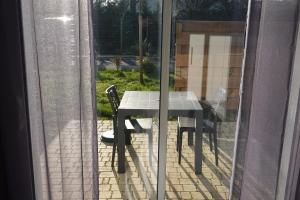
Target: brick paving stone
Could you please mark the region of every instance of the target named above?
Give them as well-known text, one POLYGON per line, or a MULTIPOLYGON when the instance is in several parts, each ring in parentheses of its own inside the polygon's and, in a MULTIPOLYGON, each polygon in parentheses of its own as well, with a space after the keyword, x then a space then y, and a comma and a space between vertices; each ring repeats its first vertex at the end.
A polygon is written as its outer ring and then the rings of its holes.
POLYGON ((180 192, 182 200, 183 199, 191 199, 192 197, 190 192, 180 192))
POLYGON ((197 191, 196 188, 196 186, 195 185, 191 185, 183 184, 183 191, 194 192, 192 191, 197 191))

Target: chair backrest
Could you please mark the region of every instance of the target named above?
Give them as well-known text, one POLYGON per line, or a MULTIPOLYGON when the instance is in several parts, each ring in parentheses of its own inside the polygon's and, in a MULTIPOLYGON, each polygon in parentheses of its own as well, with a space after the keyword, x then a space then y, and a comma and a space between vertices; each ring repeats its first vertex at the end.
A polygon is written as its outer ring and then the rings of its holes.
POLYGON ((224 88, 219 88, 217 93, 216 95, 217 103, 214 107, 215 111, 221 115, 223 117, 225 117, 226 113, 226 109, 227 95, 227 90, 224 88))
POLYGON ((200 103, 203 109, 203 118, 210 121, 210 122, 214 123, 214 128, 216 128, 217 124, 221 119, 219 117, 217 113, 213 107, 209 102, 203 100, 201 101, 200 102, 200 103))
POLYGON ((109 100, 111 106, 112 112, 113 125, 114 129, 114 133, 117 134, 117 120, 118 108, 120 104, 120 100, 118 95, 116 87, 113 85, 112 85, 106 89, 106 94, 109 100))
POLYGON ((113 116, 117 116, 118 108, 120 104, 120 100, 118 95, 116 87, 113 85, 112 85, 106 89, 106 94, 108 98, 111 105, 112 111, 113 116))

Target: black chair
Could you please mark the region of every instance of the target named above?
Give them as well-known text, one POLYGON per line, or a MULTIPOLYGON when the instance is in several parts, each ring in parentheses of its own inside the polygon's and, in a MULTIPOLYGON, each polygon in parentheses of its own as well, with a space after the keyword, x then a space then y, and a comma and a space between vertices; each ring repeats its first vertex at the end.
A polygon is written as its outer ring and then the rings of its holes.
MULTIPOLYGON (((142 118, 138 119, 127 119, 125 120, 125 124, 126 130, 124 130, 125 132, 126 144, 130 146, 131 134, 132 133, 147 133, 148 135, 149 160, 150 165, 152 162, 153 141, 152 128, 152 119, 150 118, 142 118)), ((106 93, 112 108, 113 130, 114 135, 113 144, 112 163, 111 165, 113 168, 114 164, 115 156, 117 145, 117 139, 118 129, 117 120, 118 108, 120 104, 120 100, 115 86, 113 85, 106 89, 106 93)))
MULTIPOLYGON (((203 109, 203 132, 208 134, 209 137, 210 149, 212 152, 212 147, 214 142, 215 160, 215 162, 218 167, 218 151, 217 130, 217 124, 220 119, 219 119, 217 114, 214 109, 208 102, 202 101, 200 103, 203 109)), ((179 154, 178 162, 180 165, 181 161, 182 147, 182 137, 184 132, 188 133, 191 140, 193 141, 193 134, 195 131, 195 118, 183 117, 178 117, 177 132, 177 150, 179 154)))

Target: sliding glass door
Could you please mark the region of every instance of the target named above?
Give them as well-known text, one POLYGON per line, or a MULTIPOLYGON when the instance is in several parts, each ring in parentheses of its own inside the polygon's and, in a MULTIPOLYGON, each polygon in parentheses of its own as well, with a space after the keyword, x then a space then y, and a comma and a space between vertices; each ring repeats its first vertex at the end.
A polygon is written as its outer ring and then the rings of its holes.
POLYGON ((156 0, 138 0, 103 1, 95 0, 93 4, 93 20, 96 74, 96 88, 99 144, 100 198, 151 199, 228 199, 232 166, 239 101, 239 93, 242 74, 242 62, 244 55, 244 38, 246 27, 247 1, 230 1, 156 0), (111 86, 115 86, 119 100, 114 100, 110 95, 111 86))
POLYGON ((96 88, 99 146, 99 179, 100 199, 157 199, 157 194, 159 123, 159 110, 161 75, 161 48, 162 6, 160 0, 139 0, 100 1, 93 1, 93 20, 96 74, 96 88))
MULTIPOLYGON (((171 30, 169 34, 163 32, 163 36, 169 36, 170 45, 169 54, 162 44, 162 56, 169 56, 169 71, 163 71, 161 77, 165 78, 169 77, 168 94, 160 94, 163 102, 163 97, 168 98, 168 103, 161 106, 161 113, 165 105, 168 109, 168 121, 160 126, 168 125, 167 129, 161 126, 160 139, 165 143, 160 146, 159 153, 165 160, 160 161, 166 165, 166 172, 158 172, 164 176, 160 179, 165 185, 161 191, 166 199, 228 199, 230 188, 237 121, 237 116, 239 107, 240 91, 244 53, 247 7, 248 1, 204 1, 179 0, 164 2, 167 7, 166 2, 172 5, 172 10, 167 9, 162 11, 168 12, 171 17, 171 30)), ((165 19, 163 26, 169 26, 165 19)), ((161 165, 161 170, 165 169, 161 165)))

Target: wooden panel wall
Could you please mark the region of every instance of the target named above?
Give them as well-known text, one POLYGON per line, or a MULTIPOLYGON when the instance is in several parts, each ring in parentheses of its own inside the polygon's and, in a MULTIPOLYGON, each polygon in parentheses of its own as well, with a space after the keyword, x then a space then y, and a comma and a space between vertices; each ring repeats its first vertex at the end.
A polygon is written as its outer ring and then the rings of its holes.
POLYGON ((225 22, 193 21, 186 20, 182 21, 178 21, 176 24, 176 49, 175 78, 175 82, 174 86, 176 91, 187 91, 188 68, 189 48, 189 42, 190 34, 204 34, 205 36, 204 54, 205 54, 203 58, 202 91, 201 99, 206 99, 207 89, 207 81, 209 62, 208 64, 209 40, 209 36, 231 36, 231 47, 228 75, 229 76, 226 91, 227 89, 227 95, 226 110, 230 110, 235 111, 238 109, 239 99, 239 88, 240 84, 241 68, 243 56, 245 22, 225 22))

